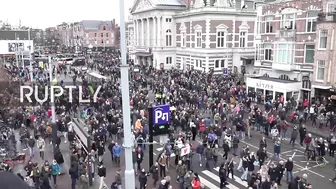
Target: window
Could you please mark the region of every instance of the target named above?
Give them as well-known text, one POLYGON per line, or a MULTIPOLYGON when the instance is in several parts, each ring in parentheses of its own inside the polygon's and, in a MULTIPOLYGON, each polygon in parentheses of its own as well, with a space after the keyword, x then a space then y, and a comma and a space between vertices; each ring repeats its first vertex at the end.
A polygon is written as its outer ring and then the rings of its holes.
POLYGON ((226 68, 225 64, 225 60, 224 59, 222 60, 216 60, 215 63, 215 68, 226 68))
POLYGON ((226 47, 226 32, 224 31, 221 31, 217 32, 217 47, 226 47))
POLYGON ((186 32, 182 32, 181 41, 182 41, 181 44, 182 47, 186 47, 186 32))
POLYGON ((282 17, 281 28, 291 29, 295 29, 295 14, 283 14, 282 17))
POLYGON ((306 32, 315 32, 316 30, 316 18, 318 13, 316 12, 308 12, 307 16, 306 27, 306 32))
POLYGON ((201 68, 202 66, 202 60, 195 60, 195 67, 197 68, 201 68))
POLYGON ((101 33, 101 37, 104 37, 104 35, 105 34, 101 33))
POLYGON ((166 64, 172 64, 172 57, 166 57, 166 64))
POLYGON ((319 49, 326 49, 327 45, 327 39, 328 31, 326 30, 322 30, 320 31, 319 42, 319 49))
POLYGON ((239 47, 246 47, 246 36, 247 38, 246 32, 240 32, 240 34, 239 39, 240 37, 239 42, 239 47))
POLYGON ((166 46, 172 46, 172 35, 171 30, 167 30, 166 33, 166 46))
POLYGON ((336 10, 336 4, 334 3, 328 3, 327 5, 327 9, 328 13, 334 13, 336 10))
POLYGON ((318 81, 322 81, 324 80, 325 70, 325 61, 323 60, 318 60, 317 72, 316 79, 318 81))
POLYGON ((109 33, 106 33, 106 37, 109 37, 109 33))
POLYGON ((303 62, 308 63, 314 63, 314 59, 315 45, 305 45, 305 54, 304 58, 305 56, 305 61, 303 62))
POLYGON ((276 62, 281 64, 281 63, 285 64, 289 64, 293 62, 293 44, 278 44, 277 47, 279 47, 275 50, 277 51, 276 58, 276 62))
POLYGON ((272 44, 265 44, 264 48, 265 50, 264 56, 264 60, 272 60, 272 44))
POLYGON ((97 37, 97 33, 94 33, 94 37, 97 37))
POLYGON ((104 40, 102 38, 101 43, 104 44, 104 40))
POLYGON ((202 32, 198 31, 197 31, 195 35, 195 40, 196 38, 195 42, 196 42, 195 46, 198 48, 201 48, 202 46, 202 32))
POLYGON ((166 22, 170 23, 171 21, 172 23, 172 19, 170 18, 166 18, 166 22))
POLYGON ((103 26, 103 30, 106 30, 106 26, 103 26))
POLYGON ((273 31, 272 23, 273 19, 273 17, 272 16, 268 16, 266 17, 265 28, 265 33, 272 33, 273 31))
POLYGON ((108 40, 104 43, 109 44, 109 40, 108 40))

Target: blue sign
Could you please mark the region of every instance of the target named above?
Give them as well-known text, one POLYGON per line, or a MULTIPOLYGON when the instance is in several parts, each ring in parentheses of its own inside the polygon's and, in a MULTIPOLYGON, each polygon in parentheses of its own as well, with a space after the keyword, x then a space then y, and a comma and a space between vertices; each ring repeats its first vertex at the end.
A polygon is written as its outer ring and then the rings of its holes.
POLYGON ((170 106, 168 105, 163 105, 159 106, 153 107, 152 117, 154 126, 157 125, 169 124, 170 120, 170 106))
POLYGON ((223 69, 223 74, 226 75, 228 75, 228 69, 226 68, 223 69))

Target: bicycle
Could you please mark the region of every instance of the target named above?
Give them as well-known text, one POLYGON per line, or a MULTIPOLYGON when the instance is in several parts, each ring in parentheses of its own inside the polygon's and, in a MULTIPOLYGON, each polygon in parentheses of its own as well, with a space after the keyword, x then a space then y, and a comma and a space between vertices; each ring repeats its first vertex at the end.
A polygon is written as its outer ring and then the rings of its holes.
POLYGON ((305 150, 304 155, 305 159, 308 161, 313 159, 314 155, 312 151, 310 150, 305 150))
POLYGON ((321 157, 317 157, 315 158, 316 164, 320 166, 321 167, 325 167, 326 166, 328 162, 325 158, 324 156, 319 156, 321 157))

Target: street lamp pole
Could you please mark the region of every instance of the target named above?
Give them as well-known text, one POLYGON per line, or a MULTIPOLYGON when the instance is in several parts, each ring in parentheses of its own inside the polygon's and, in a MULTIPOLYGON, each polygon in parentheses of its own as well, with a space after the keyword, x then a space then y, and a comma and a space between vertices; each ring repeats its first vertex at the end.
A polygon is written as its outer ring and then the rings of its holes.
MULTIPOLYGON (((50 102, 51 104, 51 110, 52 118, 51 122, 52 130, 52 136, 53 142, 52 140, 53 147, 53 151, 55 154, 56 150, 57 133, 56 116, 55 107, 55 103, 53 98, 52 97, 50 102)), ((53 84, 53 76, 52 78, 53 72, 53 67, 52 63, 51 56, 48 56, 49 65, 50 89, 50 95, 54 95, 51 87, 53 84)))
POLYGON ((132 135, 131 128, 130 112, 129 95, 129 67, 126 61, 126 37, 124 11, 124 0, 119 0, 120 20, 120 39, 121 49, 120 47, 121 55, 121 59, 122 63, 120 67, 121 74, 121 78, 122 106, 123 116, 124 134, 125 138, 124 139, 124 143, 123 147, 125 148, 125 178, 127 179, 125 183, 125 189, 135 189, 135 178, 133 166, 132 156, 132 152, 133 142, 130 136, 132 135))
POLYGON ((33 77, 33 69, 32 64, 31 49, 30 36, 31 32, 30 34, 30 29, 29 27, 28 34, 29 48, 29 55, 30 69, 29 67, 30 71, 30 79, 32 83, 33 81, 34 78, 33 77))

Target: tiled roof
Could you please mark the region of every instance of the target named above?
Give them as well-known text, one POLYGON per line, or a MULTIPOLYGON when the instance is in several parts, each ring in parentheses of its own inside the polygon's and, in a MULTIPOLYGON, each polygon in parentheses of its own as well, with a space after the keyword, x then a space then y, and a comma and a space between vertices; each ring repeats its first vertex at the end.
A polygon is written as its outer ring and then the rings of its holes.
POLYGON ((84 28, 91 29, 98 29, 101 25, 105 23, 106 24, 111 28, 112 28, 112 21, 108 21, 94 20, 84 20, 80 22, 84 28))
POLYGON ((164 6, 183 6, 185 5, 183 1, 184 0, 151 0, 152 3, 156 6, 161 6, 159 5, 164 6))

